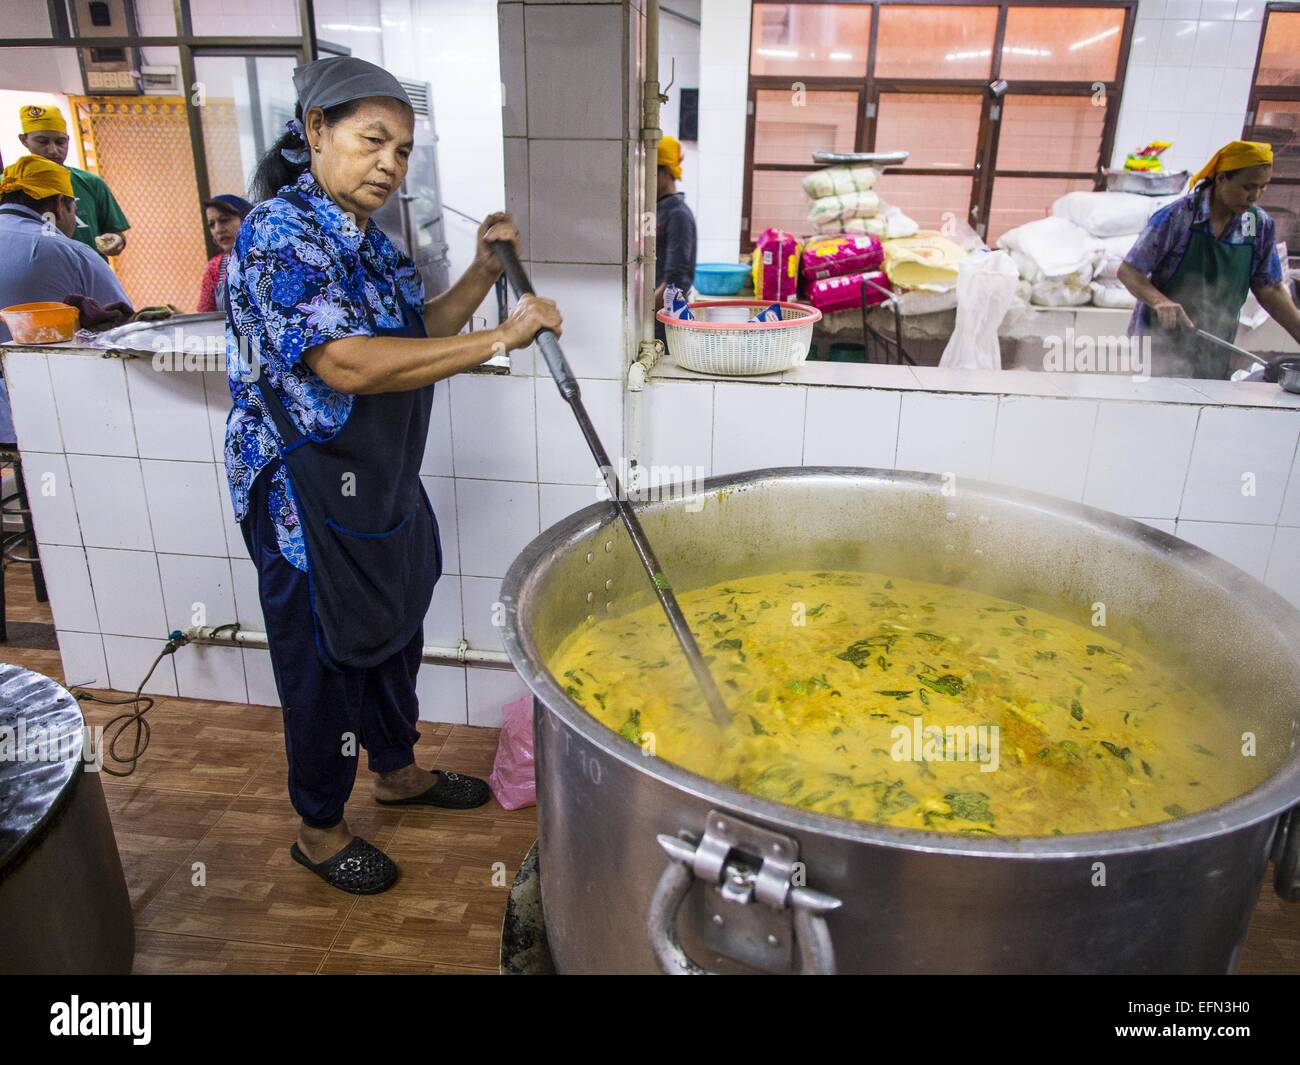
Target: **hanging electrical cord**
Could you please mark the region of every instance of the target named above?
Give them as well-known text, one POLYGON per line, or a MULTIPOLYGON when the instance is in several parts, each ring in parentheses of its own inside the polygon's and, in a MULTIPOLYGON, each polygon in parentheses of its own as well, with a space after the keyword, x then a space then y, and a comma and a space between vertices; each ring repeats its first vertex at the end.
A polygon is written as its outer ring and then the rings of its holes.
MULTIPOLYGON (((190 642, 190 637, 175 629, 169 635, 168 640, 151 665, 132 696, 124 698, 109 698, 93 694, 83 689, 74 688, 71 694, 80 702, 92 702, 114 706, 131 706, 132 710, 114 716, 103 726, 105 739, 102 748, 105 758, 101 771, 117 777, 128 777, 135 771, 139 760, 147 750, 152 730, 145 716, 156 704, 155 697, 141 694, 161 661, 190 642), (130 754, 119 753, 118 744, 132 729, 133 740, 130 754), (127 767, 121 770, 110 767, 109 760, 127 767)), ((225 630, 238 631, 239 625, 235 623, 217 627, 213 631, 214 636, 225 630)))

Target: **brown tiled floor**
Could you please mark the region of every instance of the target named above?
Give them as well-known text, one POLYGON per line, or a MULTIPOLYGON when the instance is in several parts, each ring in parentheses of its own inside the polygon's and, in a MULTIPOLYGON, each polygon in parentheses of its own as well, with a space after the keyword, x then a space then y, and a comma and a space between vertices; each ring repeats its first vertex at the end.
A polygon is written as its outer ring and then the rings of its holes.
MULTIPOLYGON (((286 764, 280 715, 274 708, 160 697, 148 716, 152 731, 148 749, 131 777, 101 776, 136 917, 136 973, 496 973, 501 926, 509 884, 536 834, 535 808, 508 813, 494 801, 472 812, 385 808, 373 803, 373 777, 362 767, 346 812, 350 827, 390 853, 402 868, 402 880, 382 897, 362 898, 335 891, 294 863, 287 853, 298 823, 286 796, 286 764)), ((10 641, 0 649, 0 657, 63 681, 48 605, 35 603, 26 567, 7 570, 10 641)), ((496 746, 497 730, 422 723, 418 762, 488 776, 496 746)), ((85 702, 88 722, 101 725, 123 708, 85 702)))
MULTIPOLYGON (((500 929, 509 883, 536 834, 536 808, 507 813, 494 801, 476 811, 394 810, 372 803, 372 776, 362 768, 346 815, 353 829, 387 850, 401 866, 402 878, 393 889, 377 897, 353 897, 333 890, 292 862, 287 852, 298 822, 285 796, 285 761, 279 712, 270 708, 160 697, 148 717, 153 729, 150 745, 134 776, 102 776, 137 922, 136 973, 488 973, 497 971, 500 929)), ((35 604, 26 568, 7 571, 10 642, 0 648, 0 658, 63 680, 46 604, 35 604)), ((1300 970, 1300 905, 1283 904, 1265 883, 1239 967, 1243 973, 1295 973, 1300 970)), ((487 776, 496 746, 496 730, 469 727, 422 724, 419 762, 487 776)), ((90 723, 102 723, 119 709, 84 703, 90 723)))

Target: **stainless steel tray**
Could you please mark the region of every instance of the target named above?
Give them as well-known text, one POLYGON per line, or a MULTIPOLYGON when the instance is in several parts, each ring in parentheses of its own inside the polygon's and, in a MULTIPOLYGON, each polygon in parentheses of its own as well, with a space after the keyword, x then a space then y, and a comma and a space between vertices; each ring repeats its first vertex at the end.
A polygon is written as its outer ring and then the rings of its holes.
POLYGON ((224 348, 225 316, 220 312, 177 314, 165 319, 154 321, 131 322, 97 334, 92 346, 113 350, 153 354, 164 352, 185 351, 187 343, 192 345, 197 337, 210 342, 219 339, 224 348))
POLYGON ((1173 195, 1182 192, 1186 187, 1189 175, 1187 171, 1167 172, 1135 171, 1118 168, 1106 168, 1104 172, 1107 190, 1153 196, 1173 195))
POLYGON ((901 150, 890 152, 856 153, 814 152, 812 156, 813 162, 823 165, 862 164, 877 166, 896 166, 904 164, 910 155, 908 151, 901 150))

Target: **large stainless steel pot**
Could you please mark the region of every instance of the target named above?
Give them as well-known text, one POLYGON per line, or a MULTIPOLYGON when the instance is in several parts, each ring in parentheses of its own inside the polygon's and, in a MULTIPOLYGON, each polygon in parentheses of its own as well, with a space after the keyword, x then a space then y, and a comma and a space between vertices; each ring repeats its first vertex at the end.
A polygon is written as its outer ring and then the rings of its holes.
POLYGON ((540 535, 517 558, 504 581, 507 653, 535 695, 542 889, 548 936, 557 967, 565 972, 684 972, 754 967, 780 970, 878 972, 1220 972, 1232 970, 1272 851, 1279 894, 1296 898, 1300 816, 1300 612, 1233 566, 1185 542, 1106 512, 1018 490, 921 474, 846 468, 764 469, 705 482, 702 495, 645 503, 640 516, 677 590, 784 568, 866 569, 978 588, 1087 624, 1104 603, 1108 635, 1146 638, 1173 665, 1217 697, 1255 742, 1256 787, 1214 809, 1150 827, 1063 837, 998 838, 949 835, 845 821, 747 795, 650 756, 595 720, 568 698, 544 665, 560 640, 586 618, 640 606, 651 599, 630 542, 606 503, 589 506, 540 535))

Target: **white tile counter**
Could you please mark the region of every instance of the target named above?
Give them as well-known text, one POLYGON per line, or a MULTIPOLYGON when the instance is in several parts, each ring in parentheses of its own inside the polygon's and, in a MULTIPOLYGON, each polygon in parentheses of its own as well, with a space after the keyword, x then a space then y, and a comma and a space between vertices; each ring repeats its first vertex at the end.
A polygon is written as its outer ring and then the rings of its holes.
MULTIPOLYGON (((1296 471, 1300 400, 1273 386, 1162 379, 1141 382, 1102 376, 808 363, 789 373, 754 379, 715 378, 678 370, 665 359, 642 394, 640 441, 631 437, 630 399, 617 381, 599 375, 581 380, 583 394, 611 456, 680 478, 783 465, 850 465, 921 470, 1000 481, 1109 509, 1147 522, 1220 554, 1300 604, 1300 474, 1296 471)), ((233 518, 220 454, 229 399, 224 373, 155 371, 148 359, 126 360, 71 350, 9 348, 3 356, 61 653, 70 682, 134 690, 171 629, 232 622, 261 631, 255 572, 233 518)), ((445 569, 426 620, 425 643, 500 650, 499 583, 517 552, 542 529, 597 499, 596 474, 570 412, 548 376, 463 375, 438 385, 422 476, 443 530, 445 569)), ((268 655, 261 650, 187 646, 159 666, 149 691, 238 702, 276 703, 268 655)), ((419 675, 422 717, 494 725, 503 704, 526 690, 515 673, 426 664, 419 675)))
POLYGON ((847 465, 918 470, 1006 483, 1114 511, 1180 536, 1237 564, 1300 606, 1300 397, 1271 384, 1011 370, 987 371, 809 361, 786 373, 742 379, 681 370, 664 356, 643 396, 643 465, 682 466, 709 477, 770 465, 847 465))

